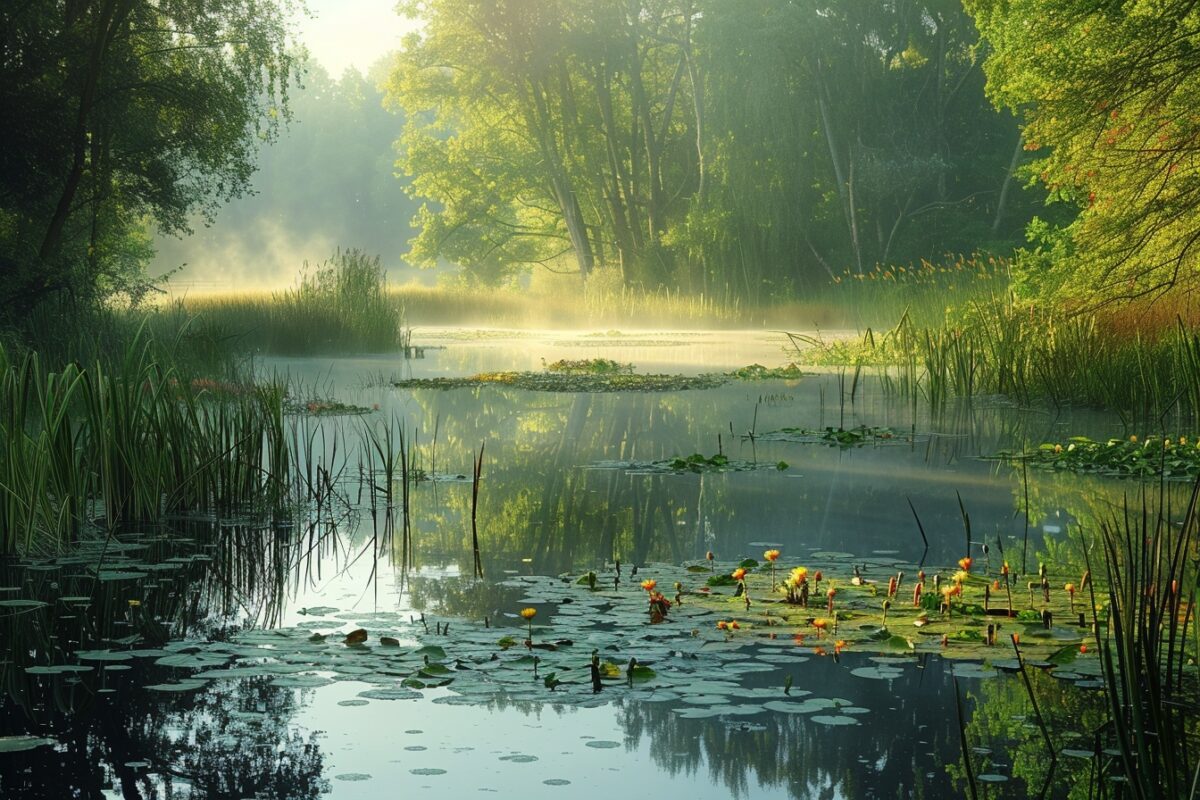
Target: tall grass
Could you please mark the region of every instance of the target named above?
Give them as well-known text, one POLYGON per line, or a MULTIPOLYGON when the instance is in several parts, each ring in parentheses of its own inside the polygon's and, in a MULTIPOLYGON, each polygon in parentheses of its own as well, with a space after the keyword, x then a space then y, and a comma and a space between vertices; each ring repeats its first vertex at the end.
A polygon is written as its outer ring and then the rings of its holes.
POLYGON ((144 334, 130 341, 123 357, 110 364, 99 361, 86 368, 72 362, 59 370, 50 369, 34 351, 13 360, 0 348, 0 553, 50 551, 71 545, 93 528, 113 529, 160 520, 169 515, 273 514, 283 510, 291 456, 286 447, 282 388, 187 378, 154 357, 155 348, 144 334))
POLYGON ((359 250, 337 251, 333 257, 314 267, 305 266, 295 286, 268 294, 227 294, 179 301, 176 305, 183 313, 196 316, 202 328, 214 332, 214 336, 241 348, 277 354, 372 352, 390 352, 405 349, 410 343, 410 333, 405 322, 404 306, 389 289, 385 272, 377 256, 372 257, 359 250))
POLYGON ((1200 783, 1200 755, 1196 737, 1200 735, 1200 691, 1195 668, 1198 655, 1196 616, 1200 482, 1196 484, 1181 525, 1176 527, 1162 501, 1152 508, 1144 496, 1140 509, 1124 508, 1124 513, 1100 525, 1107 586, 1107 615, 1102 619, 1097 611, 1093 616, 1109 706, 1111 730, 1130 795, 1141 800, 1195 797, 1200 783))
POLYGON ((1128 425, 1153 421, 1168 413, 1189 417, 1200 413, 1200 332, 1181 315, 1171 325, 1140 330, 1116 327, 1102 314, 1070 315, 1002 294, 976 300, 938 325, 922 326, 905 314, 894 328, 881 335, 869 330, 855 341, 825 342, 816 337, 792 335, 797 361, 877 367, 885 390, 914 402, 920 399, 939 411, 953 398, 971 398, 981 395, 1003 395, 1023 404, 1048 403, 1057 406, 1077 405, 1109 409, 1119 414, 1128 425))

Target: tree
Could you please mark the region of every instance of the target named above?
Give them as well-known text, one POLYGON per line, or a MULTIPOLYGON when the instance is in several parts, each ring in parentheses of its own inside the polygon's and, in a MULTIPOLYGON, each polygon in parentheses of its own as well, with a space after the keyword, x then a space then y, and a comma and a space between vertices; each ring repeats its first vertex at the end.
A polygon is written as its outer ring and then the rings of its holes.
POLYGON ((219 203, 245 191, 259 143, 270 139, 288 115, 287 86, 297 67, 297 54, 289 48, 286 14, 290 0, 185 0, 165 4, 148 0, 34 0, 0 7, 0 110, 10 123, 0 135, 0 315, 18 319, 49 296, 66 293, 78 300, 144 290, 141 268, 148 251, 143 228, 149 221, 170 232, 187 230, 190 212, 211 213, 219 203))
POLYGON ((424 34, 409 39, 399 57, 388 96, 406 111, 408 123, 400 139, 402 170, 412 176, 412 194, 424 201, 412 255, 428 265, 444 257, 480 275, 500 277, 531 263, 558 264, 571 255, 585 276, 592 268, 619 267, 625 284, 726 292, 756 301, 769 294, 816 288, 847 267, 859 272, 880 261, 909 261, 987 245, 1012 246, 1028 217, 1028 198, 1009 188, 1018 132, 1011 115, 995 112, 984 97, 976 31, 957 0, 747 0, 735 4, 717 0, 430 0, 401 6, 424 21, 424 34))
POLYGON ((1021 111, 1027 150, 1040 154, 1028 174, 1046 185, 1054 199, 1078 208, 1078 215, 1059 237, 1039 226, 1043 246, 1024 259, 1036 272, 1028 277, 1033 287, 1083 305, 1162 293, 1172 288, 1195 289, 1197 281, 1197 245, 1200 241, 1200 170, 1194 158, 1200 146, 1200 118, 1194 107, 1200 88, 1200 10, 1192 0, 1132 0, 1120 3, 1081 3, 1068 0, 967 0, 966 4, 993 51, 987 61, 988 91, 995 103, 1021 111))

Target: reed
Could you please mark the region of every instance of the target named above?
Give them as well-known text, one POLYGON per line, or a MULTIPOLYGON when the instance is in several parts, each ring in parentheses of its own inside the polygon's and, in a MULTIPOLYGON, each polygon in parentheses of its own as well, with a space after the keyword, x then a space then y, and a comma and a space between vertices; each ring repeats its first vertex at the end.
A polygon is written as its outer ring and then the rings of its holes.
POLYGON ((1004 294, 977 300, 936 326, 921 326, 907 313, 893 329, 879 336, 870 328, 856 340, 824 342, 821 338, 792 334, 793 358, 806 363, 873 366, 885 394, 915 403, 920 400, 939 412, 955 399, 968 401, 980 395, 1003 395, 1023 404, 1044 403, 1059 406, 1101 407, 1116 412, 1128 426, 1156 422, 1169 413, 1185 419, 1200 414, 1200 333, 1181 315, 1174 325, 1141 332, 1111 327, 1102 315, 1060 315, 1004 294))
POLYGON ((156 522, 169 515, 270 516, 285 512, 293 453, 288 449, 284 426, 282 385, 260 386, 186 377, 158 359, 155 341, 142 329, 114 363, 98 361, 86 369, 72 363, 59 370, 49 369, 35 351, 13 360, 0 348, 0 553, 59 550, 79 541, 89 530, 125 528, 135 524, 156 522))
POLYGON ((199 317, 199 324, 216 338, 240 349, 287 355, 318 353, 375 352, 400 352, 411 346, 411 333, 405 322, 405 309, 389 289, 386 274, 378 259, 357 249, 341 251, 313 268, 306 264, 293 287, 267 294, 240 293, 179 300, 173 305, 177 312, 199 317))
POLYGON ((1174 524, 1162 498, 1154 504, 1143 495, 1140 509, 1128 507, 1100 526, 1103 565, 1107 578, 1107 612, 1102 617, 1094 601, 1093 621, 1103 670, 1112 734, 1131 796, 1142 799, 1195 797, 1200 759, 1196 742, 1199 709, 1194 665, 1197 655, 1195 606, 1197 586, 1198 507, 1200 482, 1196 484, 1181 525, 1174 524))

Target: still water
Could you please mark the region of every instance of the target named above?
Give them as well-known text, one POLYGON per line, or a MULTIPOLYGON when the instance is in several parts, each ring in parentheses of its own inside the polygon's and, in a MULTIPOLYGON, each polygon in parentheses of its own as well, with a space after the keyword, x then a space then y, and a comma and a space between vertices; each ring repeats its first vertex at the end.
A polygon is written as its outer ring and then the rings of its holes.
MULTIPOLYGON (((936 416, 887 399, 873 378, 817 369, 796 380, 732 381, 707 389, 666 392, 536 393, 493 384, 445 389, 393 386, 396 381, 539 368, 560 359, 606 358, 633 364, 639 373, 699 374, 787 362, 785 335, 767 332, 515 332, 430 329, 417 332, 423 358, 271 359, 262 372, 287 377, 298 397, 352 404, 363 414, 296 417, 295 432, 311 463, 327 468, 330 502, 303 526, 273 530, 181 520, 177 530, 134 532, 70 558, 4 566, 0 579, 3 695, 0 699, 0 797, 375 798, 430 790, 440 796, 561 797, 659 796, 785 798, 948 797, 962 793, 958 690, 973 763, 991 797, 1036 795, 1047 776, 1044 754, 1032 745, 1025 691, 1010 675, 955 667, 936 656, 896 659, 851 652, 838 658, 711 638, 708 660, 692 664, 680 639, 643 643, 675 688, 587 693, 571 680, 552 693, 534 666, 527 685, 494 692, 468 676, 440 687, 427 674, 420 689, 388 683, 379 646, 353 665, 307 632, 334 637, 360 627, 412 647, 429 642, 429 626, 447 623, 446 651, 462 637, 482 655, 506 629, 521 637, 519 607, 535 602, 548 630, 579 639, 577 655, 554 654, 560 667, 586 665, 590 648, 629 622, 604 616, 622 598, 572 614, 537 577, 637 565, 702 563, 708 550, 730 563, 777 546, 790 559, 820 552, 851 554, 866 570, 953 564, 968 546, 961 507, 969 517, 972 555, 984 545, 1018 565, 1071 557, 1071 542, 1131 487, 1113 480, 1028 472, 979 456, 1079 434, 1101 438, 1128 433, 1105 414, 1024 409, 987 399, 936 416), (424 480, 410 486, 413 570, 400 569, 400 547, 363 501, 362 435, 370 427, 401 433, 424 480), (773 440, 772 431, 860 426, 887 428, 890 435, 856 448, 773 440), (666 474, 647 465, 694 452, 767 468, 702 474, 666 474), (471 580, 471 467, 481 445, 484 451, 477 512, 483 582, 471 580), (778 704, 810 695, 838 713, 778 704), (212 675, 235 659, 245 673, 212 675)), ((1095 692, 1035 672, 1035 682, 1063 748, 1084 747, 1095 692)), ((1068 757, 1051 778, 1050 796, 1068 796, 1080 769, 1068 757)), ((457 661, 461 670, 491 668, 482 656, 457 661)))

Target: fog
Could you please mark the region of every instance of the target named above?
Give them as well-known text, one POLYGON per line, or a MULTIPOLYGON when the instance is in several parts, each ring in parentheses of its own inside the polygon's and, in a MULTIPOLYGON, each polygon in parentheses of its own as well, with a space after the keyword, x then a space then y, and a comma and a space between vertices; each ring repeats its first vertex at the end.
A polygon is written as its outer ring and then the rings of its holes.
POLYGON ((414 233, 409 226, 417 204, 405 195, 405 181, 396 177, 394 143, 404 119, 383 107, 380 83, 387 76, 387 59, 379 60, 366 76, 351 67, 336 81, 319 63, 311 62, 301 88, 292 89, 293 119, 276 140, 261 147, 258 169, 252 181, 253 192, 220 208, 211 224, 196 216, 191 237, 156 236, 157 253, 149 271, 154 274, 172 273, 165 287, 171 294, 274 288, 292 283, 305 262, 315 263, 326 259, 338 248, 357 247, 380 256, 392 283, 434 282, 434 273, 408 267, 402 258, 414 233))

